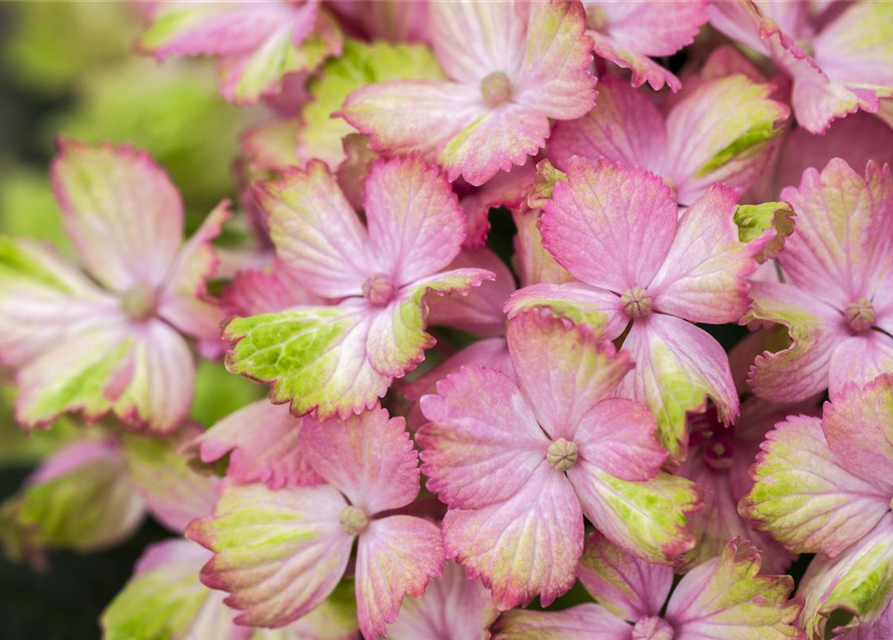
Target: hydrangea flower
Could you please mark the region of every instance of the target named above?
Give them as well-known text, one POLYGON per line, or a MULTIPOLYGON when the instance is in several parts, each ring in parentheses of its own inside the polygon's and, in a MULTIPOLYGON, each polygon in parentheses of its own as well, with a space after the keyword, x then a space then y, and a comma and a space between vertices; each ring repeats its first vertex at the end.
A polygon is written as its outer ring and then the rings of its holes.
POLYGON ((586 71, 592 60, 592 40, 584 34, 586 25, 583 7, 579 2, 517 0, 509 2, 431 2, 429 14, 429 37, 439 61, 450 81, 394 81, 368 85, 348 95, 340 115, 371 140, 372 149, 383 154, 419 153, 443 166, 450 181, 461 176, 472 185, 482 185, 501 171, 523 163, 543 147, 550 132, 549 119, 565 120, 581 117, 594 106, 596 79, 586 71))
POLYGON ((801 588, 806 603, 801 622, 810 639, 823 638, 828 616, 835 610, 843 608, 854 615, 853 626, 873 624, 884 612, 893 595, 893 429, 893 376, 884 374, 862 388, 850 382, 832 402, 825 404, 823 417, 791 416, 768 434, 752 473, 755 484, 751 492, 742 499, 739 510, 793 552, 826 554, 812 564, 801 588))
POLYGON ((319 0, 286 0, 266 1, 242 0, 199 2, 184 0, 170 0, 149 3, 150 25, 137 44, 142 51, 163 60, 170 56, 217 56, 222 95, 229 101, 240 103, 253 103, 263 96, 276 95, 282 91, 286 74, 314 71, 326 57, 339 54, 341 50, 341 33, 336 23, 320 5, 319 0))
POLYGON ((48 247, 32 240, 0 238, 0 361, 18 369, 17 421, 30 427, 49 425, 61 412, 80 411, 90 420, 97 420, 111 411, 125 422, 166 433, 179 426, 191 405, 194 383, 194 358, 183 335, 216 342, 222 315, 217 307, 206 300, 206 281, 215 271, 217 260, 210 243, 229 214, 226 201, 217 207, 187 243, 183 244, 183 207, 179 194, 163 170, 145 154, 127 146, 89 146, 70 139, 61 139, 52 170, 53 185, 67 231, 87 276, 71 266, 48 247))
POLYGON ((737 321, 750 307, 747 278, 754 270, 753 248, 740 241, 735 220, 738 191, 723 185, 712 185, 680 215, 668 186, 655 174, 636 168, 628 168, 602 158, 593 163, 578 157, 569 162, 567 182, 557 182, 539 225, 545 247, 578 282, 558 285, 540 284, 521 289, 506 303, 510 317, 530 307, 548 306, 553 312, 593 327, 608 341, 625 334, 623 343, 637 367, 621 384, 620 394, 642 401, 656 417, 661 442, 675 459, 684 457, 687 443, 685 414, 702 411, 711 397, 724 424, 732 423, 739 413, 739 402, 729 368, 728 357, 717 341, 693 322, 717 324, 737 321))
POLYGON ((765 321, 783 326, 787 331, 787 341, 777 339, 778 331, 767 331, 766 341, 782 344, 756 358, 748 380, 757 395, 772 402, 797 402, 829 389, 833 398, 849 380, 863 384, 885 370, 893 372, 893 254, 893 177, 888 166, 869 162, 862 177, 841 160, 833 158, 823 170, 807 169, 798 187, 785 188, 780 196, 792 205, 798 223, 778 261, 783 271, 785 283, 755 282, 750 290, 755 302, 745 321, 765 321))
POLYGON ((699 496, 692 482, 660 471, 667 455, 655 438, 655 422, 644 406, 627 399, 609 397, 632 365, 625 353, 617 353, 611 344, 598 341, 586 327, 566 327, 563 321, 535 312, 517 316, 509 325, 508 344, 517 383, 504 374, 486 367, 465 367, 437 384, 437 395, 423 396, 420 407, 430 422, 417 433, 429 489, 450 507, 443 522, 446 555, 463 563, 470 578, 480 577, 493 593, 493 601, 504 610, 538 597, 545 606, 572 586, 584 541, 584 515, 610 539, 638 556, 659 562, 671 562, 694 545, 694 537, 685 529, 686 514, 699 506, 699 496))
POLYGON ((435 340, 425 332, 428 294, 466 293, 494 275, 483 269, 444 270, 458 254, 465 234, 463 216, 456 198, 441 175, 418 157, 376 162, 365 184, 365 227, 347 203, 333 176, 322 162, 310 162, 306 171, 291 168, 282 179, 260 183, 256 195, 266 211, 277 256, 311 293, 340 303, 327 306, 308 306, 232 320, 223 332, 232 349, 226 358, 229 371, 274 384, 270 396, 275 403, 291 402, 293 412, 301 415, 315 410, 322 419, 338 414, 344 417, 371 407, 385 394, 392 380, 415 367, 435 340))
POLYGON ((623 164, 649 170, 662 177, 679 204, 690 205, 714 183, 721 182, 745 192, 766 168, 777 146, 777 139, 784 130, 782 124, 789 115, 788 106, 769 98, 774 89, 772 85, 754 82, 743 75, 727 75, 716 79, 700 82, 663 113, 653 97, 642 90, 635 90, 620 78, 605 77, 600 80, 598 107, 580 119, 557 123, 548 144, 548 155, 558 168, 565 170, 573 156, 581 156, 594 161, 601 157, 623 164))
POLYGON ((385 514, 410 504, 419 492, 418 456, 410 441, 402 418, 389 419, 385 409, 375 409, 342 421, 335 419, 321 423, 307 418, 299 433, 300 446, 311 468, 326 484, 300 487, 288 486, 274 492, 262 483, 239 484, 226 480, 213 515, 192 522, 186 535, 215 553, 202 570, 202 581, 210 587, 231 592, 225 603, 241 612, 235 620, 238 624, 273 627, 283 626, 307 614, 327 598, 345 574, 354 541, 358 539, 355 574, 357 611, 360 628, 365 638, 376 639, 385 635, 387 624, 396 621, 404 595, 421 597, 430 578, 440 576, 444 559, 440 530, 436 525, 417 517, 385 514))
POLYGON ((587 33, 593 38, 597 55, 623 68, 632 69, 632 87, 637 88, 646 82, 656 91, 666 85, 676 92, 682 87, 679 78, 649 58, 670 56, 687 45, 691 44, 701 27, 708 19, 706 11, 708 0, 687 0, 654 2, 650 0, 632 0, 621 2, 606 0, 584 0, 589 29, 587 33))
POLYGON ((779 640, 804 637, 794 625, 801 605, 788 599, 794 581, 788 576, 760 575, 760 554, 746 540, 736 539, 725 545, 721 555, 706 561, 692 570, 673 588, 673 568, 666 566, 650 564, 631 555, 596 533, 588 539, 579 571, 580 580, 599 604, 585 604, 554 612, 514 610, 503 614, 495 625, 493 640, 725 640, 732 638, 743 640, 779 640))
POLYGON ((764 0, 730 0, 711 4, 708 10, 711 22, 717 29, 751 49, 768 57, 793 80, 791 101, 798 123, 813 133, 823 133, 833 120, 861 110, 877 113, 883 99, 893 96, 893 8, 888 2, 861 1, 850 3, 845 10, 814 20, 810 19, 811 5, 810 0, 794 0, 790 2, 771 2, 764 0))

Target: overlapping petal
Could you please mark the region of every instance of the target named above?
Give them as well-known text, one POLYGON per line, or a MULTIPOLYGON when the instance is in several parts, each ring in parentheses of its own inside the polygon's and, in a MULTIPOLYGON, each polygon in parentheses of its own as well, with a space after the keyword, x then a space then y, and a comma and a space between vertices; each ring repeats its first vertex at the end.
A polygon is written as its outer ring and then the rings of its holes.
POLYGON ((493 627, 493 640, 592 640, 595 636, 601 640, 633 640, 633 627, 598 604, 589 603, 559 611, 530 611, 522 609, 516 609, 503 613, 493 627))

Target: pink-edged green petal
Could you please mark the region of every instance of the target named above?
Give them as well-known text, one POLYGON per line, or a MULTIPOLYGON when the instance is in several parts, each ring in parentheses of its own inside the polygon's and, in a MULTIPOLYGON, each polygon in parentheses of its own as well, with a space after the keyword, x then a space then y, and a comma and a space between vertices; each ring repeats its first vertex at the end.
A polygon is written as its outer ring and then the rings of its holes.
POLYGON ((106 144, 94 148, 70 138, 61 138, 58 143, 59 152, 52 165, 53 190, 62 210, 66 229, 86 270, 98 281, 121 294, 138 285, 154 288, 162 282, 182 243, 183 207, 180 195, 162 168, 153 162, 147 153, 138 151, 127 145, 116 147, 106 144))
POLYGON ((819 393, 828 387, 830 364, 834 351, 848 336, 840 314, 837 310, 794 286, 787 284, 753 281, 750 292, 754 301, 753 306, 742 322, 767 321, 780 325, 783 332, 786 328, 787 336, 775 329, 763 329, 769 348, 757 357, 750 371, 748 382, 758 397, 775 402, 798 402, 819 393))
POLYGON ((386 409, 374 409, 344 420, 335 419, 323 422, 307 420, 300 433, 300 442, 313 469, 330 484, 343 493, 353 505, 363 509, 369 516, 382 511, 406 506, 417 496, 419 489, 418 455, 405 429, 403 417, 390 418, 386 409))
POLYGON ((787 599, 793 588, 793 579, 788 576, 774 576, 760 575, 761 559, 755 547, 745 540, 737 539, 728 543, 721 556, 700 565, 687 574, 678 585, 670 599, 665 616, 679 638, 697 638, 720 640, 733 637, 745 640, 781 640, 787 638, 803 639, 802 632, 794 625, 802 604, 787 599))
POLYGON ((227 477, 240 484, 263 482, 273 491, 287 486, 314 486, 323 482, 322 478, 312 469, 305 448, 300 446, 298 436, 306 419, 293 417, 286 406, 273 404, 265 399, 246 406, 227 416, 211 428, 189 442, 185 448, 187 453, 194 452, 203 463, 209 464, 228 456, 227 477))
POLYGON ((591 640, 595 638, 602 640, 634 640, 632 635, 633 627, 598 604, 587 603, 559 611, 532 611, 516 609, 503 613, 497 620, 492 629, 494 640, 591 640))
POLYGON ((395 286, 401 286, 428 276, 445 268, 458 254, 465 235, 465 221, 457 198, 446 181, 435 167, 431 167, 419 155, 404 159, 381 160, 372 167, 365 185, 365 210, 372 247, 379 268, 395 286))
POLYGON ((416 640, 420 638, 461 638, 469 640, 490 640, 489 628, 499 614, 498 610, 492 603, 489 591, 478 581, 469 580, 459 565, 449 561, 443 568, 443 575, 430 581, 424 595, 418 598, 405 598, 396 622, 388 626, 387 637, 391 640, 416 640))
POLYGON ((506 301, 505 310, 510 320, 521 313, 537 310, 547 310, 556 317, 565 318, 576 324, 585 325, 598 337, 608 340, 612 340, 621 335, 630 321, 622 312, 619 296, 606 290, 575 282, 568 282, 559 284, 543 283, 526 286, 517 291, 506 301))
POLYGON ((349 559, 353 536, 347 534, 339 522, 339 516, 347 504, 339 492, 330 486, 307 488, 288 488, 273 492, 261 483, 240 486, 225 484, 213 514, 194 521, 186 531, 187 537, 214 552, 214 557, 202 568, 201 579, 207 586, 229 592, 226 604, 241 611, 236 623, 250 625, 280 626, 295 620, 318 606, 332 591, 340 580, 349 559))
MULTIPOLYGON (((519 386, 541 426, 552 439, 564 438, 573 440, 584 416, 601 400, 611 395, 633 366, 626 352, 617 352, 611 343, 599 340, 584 326, 575 327, 542 311, 533 311, 516 316, 510 323, 507 336, 509 351, 519 386)), ((590 428, 589 437, 594 436, 590 428)))
POLYGON ((454 508, 477 509, 508 500, 522 489, 545 459, 549 442, 540 428, 521 391, 508 376, 488 367, 468 366, 437 383, 437 395, 425 395, 420 402, 423 414, 431 422, 419 430, 417 438, 422 448, 423 471, 429 478, 426 488, 438 494, 442 501, 454 508))
MULTIPOLYGON (((798 590, 805 603, 799 622, 810 640, 824 638, 829 618, 834 611, 842 610, 853 615, 851 626, 864 630, 881 618, 893 597, 893 516, 887 514, 866 536, 835 559, 830 559, 825 556, 817 556, 810 564, 798 590)), ((876 640, 870 636, 857 635, 858 640, 876 640)))
POLYGON ((678 210, 668 188, 658 176, 640 169, 628 168, 601 158, 594 163, 576 157, 568 165, 568 182, 555 184, 552 200, 544 206, 546 212, 539 222, 544 246, 571 275, 588 284, 622 292, 632 287, 646 287, 659 268, 670 248, 675 230, 678 210))
POLYGON ((448 558, 454 558, 464 566, 470 578, 480 578, 491 591, 494 603, 502 610, 528 603, 538 595, 542 605, 546 606, 572 586, 575 580, 575 572, 583 547, 583 518, 579 503, 566 477, 555 469, 543 458, 521 487, 507 499, 474 510, 450 509, 444 519, 444 543, 448 558))
POLYGON ((650 563, 631 555, 620 547, 612 543, 597 531, 587 538, 577 575, 588 592, 604 607, 619 618, 633 621, 643 617, 659 615, 673 584, 673 568, 666 565, 650 563))
POLYGON ((875 479, 890 486, 893 497, 893 375, 881 375, 861 389, 855 384, 847 385, 833 401, 825 405, 822 423, 824 435, 830 449, 847 468, 858 472, 863 477, 875 479))
POLYGON ((862 538, 890 510, 890 488, 847 468, 828 447, 819 418, 799 416, 780 423, 769 433, 751 473, 755 483, 753 489, 739 502, 739 510, 743 516, 756 521, 758 529, 767 532, 793 552, 821 552, 834 557, 862 538))
POLYGON ((211 244, 212 240, 220 235, 223 223, 230 215, 228 202, 224 201, 212 211, 199 229, 183 247, 172 265, 158 300, 157 313, 181 331, 199 339, 213 339, 219 337, 221 322, 224 318, 222 310, 207 299, 207 280, 214 276, 218 263, 218 258, 211 244))
POLYGON ((728 424, 734 421, 739 411, 738 393, 735 389, 726 353, 715 339, 699 327, 675 317, 657 313, 635 322, 623 343, 637 367, 621 384, 621 395, 633 398, 645 404, 655 417, 661 444, 667 448, 673 458, 684 458, 687 446, 686 415, 703 411, 709 397, 718 408, 721 421, 728 424))
POLYGON ((734 219, 738 197, 737 189, 723 185, 712 185, 682 213, 672 244, 661 267, 648 287, 648 291, 654 300, 655 310, 694 322, 717 324, 737 322, 750 306, 747 278, 757 267, 747 247, 739 239, 739 231, 734 219))
POLYGON ((893 249, 893 179, 888 167, 881 168, 872 161, 866 166, 864 177, 841 160, 833 158, 822 171, 807 169, 798 188, 789 187, 782 191, 782 198, 791 204, 797 216, 796 231, 786 240, 786 249, 779 259, 791 282, 813 296, 843 310, 860 298, 871 299, 877 286, 889 268, 893 249))
POLYGON ((374 259, 370 253, 368 235, 356 214, 345 199, 336 181, 323 162, 309 162, 306 172, 296 169, 287 170, 282 180, 262 182, 255 190, 258 200, 268 216, 271 236, 276 247, 277 256, 303 283, 312 293, 330 298, 361 294, 363 282, 374 272, 374 259))
POLYGON ((359 538, 356 572, 357 613, 360 628, 365 638, 376 639, 386 634, 388 624, 396 620, 405 596, 420 597, 424 594, 429 581, 440 576, 443 570, 444 554, 441 533, 437 525, 417 517, 398 515, 371 522, 359 538))
POLYGON ((794 213, 789 204, 781 202, 767 202, 754 205, 740 204, 735 208, 734 221, 738 229, 739 240, 744 243, 756 262, 761 265, 778 257, 784 248, 786 238, 792 234, 795 228, 794 213))
POLYGON ((569 470, 568 475, 586 516, 605 537, 637 557, 650 562, 672 564, 677 556, 688 551, 694 546, 695 538, 686 528, 686 514, 699 508, 701 499, 695 485, 689 480, 663 472, 645 482, 624 481, 610 475, 584 459, 569 470))

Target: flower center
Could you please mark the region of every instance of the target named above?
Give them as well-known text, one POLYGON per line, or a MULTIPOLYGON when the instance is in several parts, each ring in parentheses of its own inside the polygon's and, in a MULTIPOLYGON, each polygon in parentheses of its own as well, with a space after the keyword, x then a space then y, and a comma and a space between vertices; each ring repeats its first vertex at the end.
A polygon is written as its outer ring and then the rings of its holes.
POLYGON ((639 619, 635 625, 631 636, 632 640, 673 640, 674 636, 674 630, 666 621, 659 617, 655 616, 651 616, 639 619))
POLYGON ((845 311, 845 318, 851 329, 856 332, 861 332, 871 328, 876 323, 876 313, 871 302, 864 298, 860 298, 851 304, 845 311))
POLYGON ((644 288, 639 287, 635 287, 629 289, 623 293, 620 300, 623 311, 627 317, 634 319, 638 319, 646 316, 652 312, 652 298, 644 288))
POLYGON ((578 457, 578 448, 576 444, 563 438, 559 438, 551 443, 547 451, 546 458, 548 463, 554 467, 557 471, 562 472, 566 471, 574 465, 578 457))
POLYGON ((379 306, 385 306, 392 298, 396 288, 385 274, 381 273, 375 273, 368 278, 364 283, 362 289, 363 295, 372 305, 379 306))
POLYGON ((369 524, 369 520, 367 515, 361 508, 352 505, 344 507, 339 516, 339 521, 345 533, 352 536, 358 535, 365 531, 369 524))
POLYGON ((510 81, 505 73, 499 71, 488 74, 480 83, 480 91, 485 101, 491 106, 495 107, 511 99, 512 91, 510 81))
POLYGON ((132 319, 141 321, 145 320, 154 315, 156 304, 155 292, 145 284, 137 284, 126 291, 120 298, 120 305, 123 311, 132 319))

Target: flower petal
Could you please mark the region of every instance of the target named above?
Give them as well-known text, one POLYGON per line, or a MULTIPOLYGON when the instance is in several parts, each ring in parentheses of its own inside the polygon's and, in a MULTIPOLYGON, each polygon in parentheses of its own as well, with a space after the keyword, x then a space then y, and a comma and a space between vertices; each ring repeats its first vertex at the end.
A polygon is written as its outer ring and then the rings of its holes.
MULTIPOLYGON (((514 241, 515 256, 513 264, 519 275, 521 286, 528 286, 540 283, 561 283, 573 281, 575 279, 557 263, 552 255, 543 247, 541 234, 538 228, 539 212, 527 209, 513 212, 513 218, 518 231, 514 241)), ((528 202, 535 197, 531 193, 528 202)), ((551 199, 551 187, 548 194, 551 199)))
POLYGON ((622 313, 619 296, 609 291, 574 282, 558 284, 543 283, 526 286, 514 293, 505 303, 505 309, 510 320, 522 313, 539 309, 546 309, 556 317, 565 318, 578 325, 585 325, 597 336, 607 340, 612 340, 620 336, 629 324, 629 319, 622 313))
POLYGON ((598 604, 587 603, 559 611, 530 611, 522 609, 516 609, 503 613, 493 627, 493 640, 591 640, 595 638, 602 640, 632 640, 633 627, 622 619, 615 616, 598 604))
POLYGON ((221 303, 227 314, 244 317, 281 311, 298 306, 319 306, 325 304, 324 300, 304 288, 300 280, 280 261, 275 258, 267 270, 254 269, 236 272, 231 283, 221 294, 221 303))
POLYGON ((552 439, 564 438, 573 440, 583 417, 601 400, 611 395, 620 382, 633 366, 625 352, 618 353, 611 343, 598 340, 585 326, 574 327, 547 314, 535 311, 516 316, 509 325, 507 340, 514 370, 520 387, 540 425, 552 439))
POLYGON ((339 514, 347 504, 339 492, 330 486, 307 488, 288 488, 272 492, 264 484, 234 485, 224 483, 222 493, 212 515, 193 521, 187 529, 185 536, 214 552, 214 556, 202 569, 202 582, 212 588, 230 592, 225 604, 241 611, 235 623, 248 625, 282 626, 308 613, 325 599, 341 579, 349 559, 353 537, 345 533, 339 522, 339 514))
POLYGON ((444 519, 444 542, 448 558, 456 558, 464 567, 469 578, 480 578, 492 592, 493 602, 502 610, 529 603, 537 594, 544 607, 572 587, 575 580, 575 572, 583 547, 583 519, 579 503, 566 477, 543 459, 515 494, 505 500, 474 510, 450 509, 444 519))
POLYGON ((313 469, 322 477, 346 496, 352 504, 361 508, 370 516, 379 512, 406 506, 414 500, 419 491, 418 455, 405 429, 405 420, 401 417, 390 418, 386 409, 373 409, 344 420, 335 419, 324 422, 307 420, 301 430, 300 441, 313 469))
POLYGON ((757 528, 770 534, 793 552, 820 552, 835 557, 863 537, 891 509, 889 488, 872 481, 847 468, 828 447, 822 432, 821 422, 817 417, 791 416, 769 433, 751 473, 755 483, 753 489, 739 502, 739 510, 743 516, 757 521, 757 528))
POLYGON ((878 376, 885 373, 893 373, 893 337, 879 331, 869 331, 847 338, 835 348, 830 361, 828 386, 830 398, 835 399, 849 383, 860 385, 868 384, 878 376))
POLYGON ((737 189, 723 185, 712 185, 688 207, 682 215, 672 244, 662 265, 648 288, 656 310, 694 322, 717 324, 737 322, 750 306, 747 278, 757 268, 751 252, 739 239, 738 228, 734 220, 738 196, 737 189))
POLYGON ((180 195, 163 169, 152 161, 148 154, 126 145, 115 147, 108 145, 93 147, 69 138, 61 138, 58 142, 58 154, 52 164, 52 178, 54 193, 63 213, 66 229, 86 270, 97 280, 109 288, 121 293, 139 284, 154 288, 161 283, 181 246, 183 227, 183 207, 180 195))
POLYGON ((794 586, 791 576, 769 576, 759 575, 761 560, 757 550, 748 541, 737 539, 727 544, 721 556, 700 565, 687 574, 677 586, 668 604, 666 618, 679 636, 717 640, 733 637, 748 640, 781 640, 785 638, 802 638, 801 631, 794 625, 802 604, 787 600, 794 586))
POLYGON ((596 55, 612 62, 622 68, 632 70, 632 88, 638 88, 647 82, 653 90, 659 90, 666 85, 673 91, 679 91, 682 86, 678 78, 668 70, 646 56, 633 49, 620 44, 612 38, 604 36, 594 31, 589 31, 594 40, 594 51, 596 55))
POLYGON ((629 554, 596 531, 587 538, 578 573, 580 580, 588 592, 604 607, 621 619, 633 621, 643 617, 659 615, 673 584, 673 569, 669 566, 647 562, 629 554))
POLYGON ((372 168, 365 185, 365 209, 372 249, 377 258, 378 266, 395 286, 401 286, 428 276, 445 268, 458 254, 465 235, 464 217, 455 194, 436 168, 430 166, 417 155, 404 159, 380 160, 372 168))
POLYGON ((440 529, 435 525, 421 518, 399 515, 371 522, 368 529, 360 535, 356 571, 357 614, 363 637, 373 640, 386 635, 386 625, 396 620, 405 596, 422 597, 430 579, 441 576, 444 562, 444 554, 440 529))
POLYGON ((632 287, 646 287, 669 251, 675 230, 678 210, 667 186, 655 175, 639 169, 624 167, 600 157, 594 164, 580 158, 571 159, 568 168, 568 182, 555 184, 552 200, 546 204, 540 223, 544 246, 572 275, 588 284, 620 292, 632 287))

